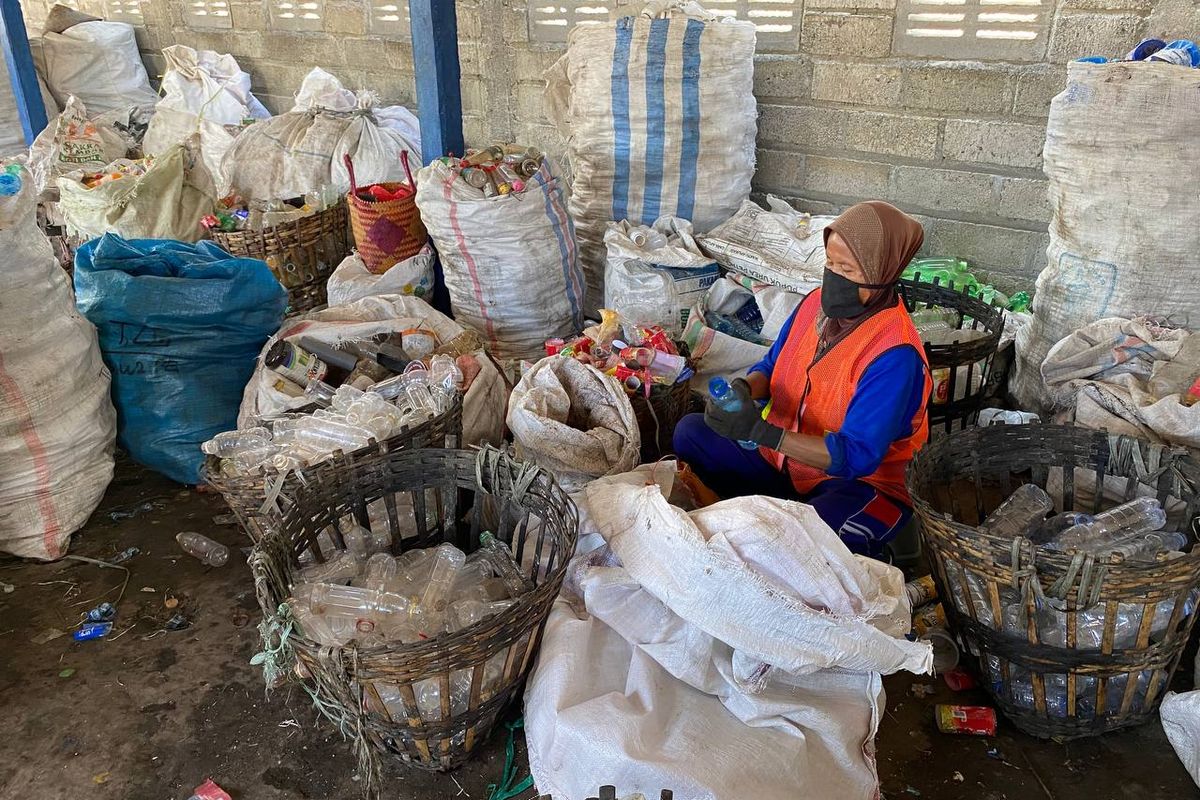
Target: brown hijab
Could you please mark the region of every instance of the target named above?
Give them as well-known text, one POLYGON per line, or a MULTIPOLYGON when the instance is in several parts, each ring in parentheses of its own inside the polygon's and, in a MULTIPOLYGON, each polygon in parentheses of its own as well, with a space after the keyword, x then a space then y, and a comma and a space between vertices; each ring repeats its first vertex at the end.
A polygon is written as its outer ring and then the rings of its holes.
POLYGON ((904 269, 923 244, 924 234, 920 222, 884 201, 870 201, 857 204, 849 208, 824 229, 825 242, 833 231, 845 241, 866 275, 865 286, 874 289, 861 314, 852 318, 832 319, 819 312, 817 322, 820 337, 818 352, 824 352, 844 338, 860 324, 878 312, 895 305, 897 298, 895 285, 904 269))

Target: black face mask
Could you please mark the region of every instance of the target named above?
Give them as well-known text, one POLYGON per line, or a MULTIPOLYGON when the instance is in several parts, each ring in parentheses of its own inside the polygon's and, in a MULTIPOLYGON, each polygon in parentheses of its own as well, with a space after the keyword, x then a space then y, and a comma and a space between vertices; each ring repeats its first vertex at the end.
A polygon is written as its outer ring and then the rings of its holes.
POLYGON ((826 268, 823 275, 821 301, 822 311, 828 318, 839 319, 853 318, 864 312, 865 308, 859 297, 859 293, 860 285, 841 275, 826 268))

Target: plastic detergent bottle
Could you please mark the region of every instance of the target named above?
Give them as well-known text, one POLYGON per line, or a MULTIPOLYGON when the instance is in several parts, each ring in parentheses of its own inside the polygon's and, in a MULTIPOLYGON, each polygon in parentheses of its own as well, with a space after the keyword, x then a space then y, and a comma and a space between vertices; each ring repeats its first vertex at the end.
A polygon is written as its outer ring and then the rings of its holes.
MULTIPOLYGON (((725 379, 718 376, 711 379, 709 385, 709 392, 714 401, 721 409, 731 413, 735 413, 741 410, 742 401, 725 379)), ((739 441, 738 444, 743 448, 749 450, 757 449, 757 443, 749 441, 739 441)))

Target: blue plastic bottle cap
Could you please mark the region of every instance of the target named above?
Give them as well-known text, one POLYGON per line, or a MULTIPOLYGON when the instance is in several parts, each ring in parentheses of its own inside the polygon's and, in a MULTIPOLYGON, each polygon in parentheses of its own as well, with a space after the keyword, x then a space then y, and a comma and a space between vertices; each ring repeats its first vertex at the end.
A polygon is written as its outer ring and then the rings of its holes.
POLYGON ((712 397, 716 399, 720 399, 726 395, 730 390, 730 386, 724 378, 718 376, 711 379, 709 383, 709 392, 712 397))
POLYGON ((1140 61, 1144 60, 1154 53, 1166 46, 1166 44, 1163 40, 1154 38, 1149 38, 1142 41, 1127 55, 1125 60, 1132 61, 1140 61))
POLYGON ((12 196, 17 194, 21 191, 22 184, 21 179, 17 176, 6 172, 0 175, 0 196, 12 196))

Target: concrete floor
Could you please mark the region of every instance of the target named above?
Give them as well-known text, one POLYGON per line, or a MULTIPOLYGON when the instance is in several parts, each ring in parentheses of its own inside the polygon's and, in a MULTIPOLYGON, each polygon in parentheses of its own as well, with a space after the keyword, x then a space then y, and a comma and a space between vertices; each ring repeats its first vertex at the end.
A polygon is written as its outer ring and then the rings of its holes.
MULTIPOLYGON (((6 734, 0 737, 0 800, 74 800, 81 797, 130 800, 187 800, 192 789, 210 775, 237 800, 359 797, 346 744, 317 718, 306 695, 296 687, 265 696, 260 675, 248 662, 258 647, 257 608, 243 554, 236 549, 228 565, 212 570, 179 552, 173 537, 180 530, 200 530, 236 548, 248 543, 235 527, 217 527, 212 519, 226 511, 218 497, 185 490, 148 471, 123 462, 101 508, 74 541, 71 554, 106 559, 132 545, 142 552, 127 563, 131 573, 114 630, 109 640, 75 643, 68 635, 39 644, 32 641, 50 629, 71 632, 81 611, 116 595, 125 573, 71 560, 50 564, 0 561, 0 580, 15 589, 0 595, 0 701, 6 734), (164 631, 164 623, 180 609, 192 622, 185 630, 164 631), (177 608, 167 608, 167 598, 179 599, 177 608)), ((890 698, 877 745, 883 797, 1082 800, 1117 798, 1200 798, 1198 791, 1168 745, 1158 724, 1066 745, 1035 741, 1002 722, 1000 735, 989 739, 942 735, 933 726, 931 707, 938 702, 984 702, 982 695, 954 694, 942 682, 897 675, 885 681, 890 698), (918 699, 909 690, 912 682, 935 687, 935 695, 918 699)), ((498 780, 503 767, 504 739, 497 734, 483 747, 478 759, 449 777, 393 767, 385 797, 422 799, 462 796, 487 800, 487 785, 498 780)), ((1176 689, 1187 689, 1190 678, 1179 676, 1176 689)))

